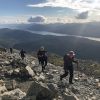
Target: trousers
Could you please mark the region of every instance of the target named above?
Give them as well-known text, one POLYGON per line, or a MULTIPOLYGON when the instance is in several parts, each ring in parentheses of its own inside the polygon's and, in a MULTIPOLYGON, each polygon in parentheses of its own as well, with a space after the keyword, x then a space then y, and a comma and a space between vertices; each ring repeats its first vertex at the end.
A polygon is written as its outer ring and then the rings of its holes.
POLYGON ((72 83, 73 77, 73 67, 71 66, 67 68, 64 68, 64 74, 60 76, 61 78, 61 79, 65 77, 69 74, 70 74, 69 79, 69 83, 72 83))
POLYGON ((45 58, 41 58, 37 59, 39 60, 39 65, 40 63, 42 67, 42 71, 44 71, 46 66, 47 66, 47 60, 48 62, 47 58, 43 59, 45 58))

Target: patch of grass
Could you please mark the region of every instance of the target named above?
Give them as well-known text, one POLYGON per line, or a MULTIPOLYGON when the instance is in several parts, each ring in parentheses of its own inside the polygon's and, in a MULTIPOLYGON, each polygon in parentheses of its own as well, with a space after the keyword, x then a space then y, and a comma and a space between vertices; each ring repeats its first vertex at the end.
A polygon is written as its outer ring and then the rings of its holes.
POLYGON ((63 57, 60 56, 55 54, 49 54, 48 59, 49 57, 49 62, 57 66, 63 66, 63 57))

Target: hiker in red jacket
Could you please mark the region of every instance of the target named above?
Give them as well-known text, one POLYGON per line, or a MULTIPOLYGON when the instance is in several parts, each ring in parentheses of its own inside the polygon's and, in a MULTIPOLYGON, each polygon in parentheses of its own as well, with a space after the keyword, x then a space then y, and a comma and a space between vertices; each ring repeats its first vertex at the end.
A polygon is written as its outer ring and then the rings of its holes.
POLYGON ((77 62, 79 61, 75 60, 75 55, 74 51, 70 51, 69 53, 65 55, 63 61, 64 59, 64 71, 65 73, 64 74, 60 76, 60 80, 61 80, 68 75, 68 72, 70 74, 69 81, 70 84, 73 84, 72 79, 73 81, 73 73, 74 69, 73 68, 73 62, 77 64, 79 63, 77 62))

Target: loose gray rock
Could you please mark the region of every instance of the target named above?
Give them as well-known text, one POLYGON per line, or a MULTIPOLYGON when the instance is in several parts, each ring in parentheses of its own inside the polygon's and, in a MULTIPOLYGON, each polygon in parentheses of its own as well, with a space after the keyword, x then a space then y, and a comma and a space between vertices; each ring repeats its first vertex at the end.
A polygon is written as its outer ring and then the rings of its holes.
POLYGON ((55 93, 49 89, 47 85, 43 83, 41 83, 33 82, 29 89, 27 93, 27 97, 32 96, 36 96, 36 100, 51 100, 55 97, 55 93))

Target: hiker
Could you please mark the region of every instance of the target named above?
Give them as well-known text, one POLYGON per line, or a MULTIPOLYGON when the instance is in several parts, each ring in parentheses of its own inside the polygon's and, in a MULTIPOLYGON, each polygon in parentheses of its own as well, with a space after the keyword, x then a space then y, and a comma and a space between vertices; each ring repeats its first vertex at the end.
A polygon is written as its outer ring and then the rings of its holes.
POLYGON ((73 70, 74 72, 73 66, 73 62, 77 64, 78 64, 78 60, 75 60, 75 55, 74 51, 70 51, 69 53, 65 55, 63 59, 64 61, 64 74, 60 76, 60 80, 61 80, 68 75, 69 72, 70 75, 69 80, 69 84, 73 84, 73 80, 72 82, 73 78, 73 70))
POLYGON ((47 52, 44 47, 41 47, 37 53, 37 57, 38 57, 39 64, 41 64, 42 68, 42 72, 44 72, 45 68, 47 65, 47 61, 48 57, 47 56, 47 52))
POLYGON ((25 53, 26 53, 23 49, 20 51, 20 55, 22 59, 23 61, 25 57, 25 53))
POLYGON ((14 49, 10 48, 10 52, 12 55, 13 51, 13 50, 14 49))

